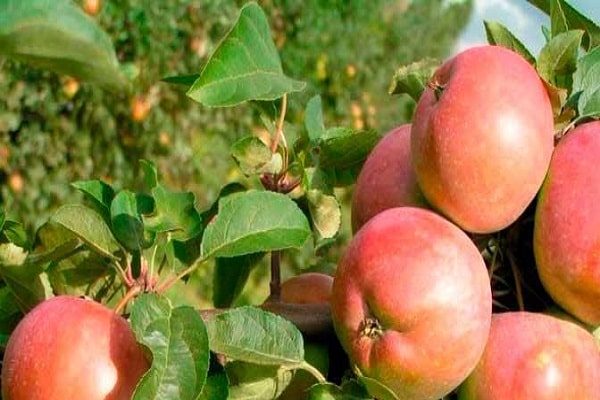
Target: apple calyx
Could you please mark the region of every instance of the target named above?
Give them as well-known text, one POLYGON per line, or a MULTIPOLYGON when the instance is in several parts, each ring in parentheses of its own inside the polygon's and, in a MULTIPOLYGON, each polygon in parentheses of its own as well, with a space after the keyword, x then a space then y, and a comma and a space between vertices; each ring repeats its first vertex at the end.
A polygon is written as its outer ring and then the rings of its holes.
POLYGON ((359 334, 360 337, 367 337, 373 339, 383 336, 383 329, 378 319, 371 317, 367 317, 360 323, 359 334))
POLYGON ((446 84, 442 84, 435 78, 430 81, 429 80, 428 87, 432 90, 433 90, 436 101, 439 101, 446 87, 446 84))

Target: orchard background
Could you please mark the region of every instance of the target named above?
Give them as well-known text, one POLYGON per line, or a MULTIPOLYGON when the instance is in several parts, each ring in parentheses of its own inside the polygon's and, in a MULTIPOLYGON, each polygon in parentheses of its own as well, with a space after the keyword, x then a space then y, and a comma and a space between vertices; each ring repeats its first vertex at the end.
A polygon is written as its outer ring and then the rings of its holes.
MULTIPOLYGON (((387 131, 411 120, 421 93, 436 86, 428 80, 442 61, 449 58, 474 5, 469 1, 200 1, 196 2, 0 0, 0 184, 0 348, 3 354, 15 327, 36 305, 59 295, 86 296, 126 316, 152 365, 135 390, 134 399, 308 398, 313 399, 399 399, 385 383, 352 367, 333 330, 329 303, 300 304, 290 301, 280 282, 312 271, 333 275, 353 236, 350 213, 354 185, 365 159, 387 131)), ((563 0, 531 0, 530 4, 548 14, 544 47, 535 55, 501 24, 488 20, 482 28, 490 44, 509 48, 534 66, 550 95, 557 143, 575 127, 600 116, 597 69, 600 27, 563 0)), ((526 310, 564 315, 543 288, 536 271, 532 243, 535 202, 517 220, 503 231, 468 235, 487 263, 494 311, 526 310)), ((366 335, 377 335, 380 327, 373 323, 366 335)), ((81 303, 70 304, 75 315, 81 303)), ((454 389, 443 398, 455 399, 454 389)))

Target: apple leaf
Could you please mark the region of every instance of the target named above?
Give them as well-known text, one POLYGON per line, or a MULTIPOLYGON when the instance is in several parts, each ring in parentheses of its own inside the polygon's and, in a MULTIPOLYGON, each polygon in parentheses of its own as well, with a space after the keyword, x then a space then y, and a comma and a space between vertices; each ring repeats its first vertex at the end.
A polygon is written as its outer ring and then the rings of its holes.
POLYGON ((141 215, 151 213, 153 208, 153 200, 147 196, 134 193, 128 190, 120 190, 112 201, 110 210, 111 214, 112 230, 118 241, 129 251, 139 251, 152 245, 154 238, 151 234, 145 232, 144 225, 141 215))
POLYGON ((319 166, 326 168, 332 167, 337 168, 350 168, 357 165, 361 165, 376 144, 380 140, 380 136, 375 130, 357 130, 343 127, 329 128, 320 139, 317 151, 319 156, 319 166))
POLYGON ((440 62, 435 59, 428 58, 400 67, 395 73, 388 91, 390 95, 407 94, 414 100, 418 101, 421 95, 427 86, 432 76, 440 65, 440 62))
POLYGON ((210 354, 208 344, 208 338, 205 326, 199 314, 194 308, 186 306, 173 308, 168 299, 152 294, 145 294, 138 297, 134 302, 131 310, 130 321, 138 341, 150 349, 152 356, 152 364, 150 370, 143 376, 136 389, 133 400, 147 400, 151 399, 162 400, 193 400, 199 397, 207 379, 210 354))
POLYGON ((247 188, 239 182, 232 182, 222 186, 217 196, 215 201, 209 206, 205 209, 201 211, 201 218, 203 222, 205 229, 207 225, 212 222, 214 218, 217 214, 220 200, 232 194, 246 191, 247 188))
POLYGON ((373 400, 373 397, 369 395, 363 386, 358 382, 354 380, 348 380, 343 382, 341 387, 329 382, 316 384, 311 387, 308 396, 308 400, 373 400))
MULTIPOLYGON (((7 335, 11 333, 23 315, 19 307, 19 305, 15 296, 8 286, 0 287, 0 335, 7 335)), ((3 348, 2 343, 0 343, 0 348, 3 348)))
POLYGON ((308 134, 309 139, 311 143, 316 144, 320 138, 325 132, 325 128, 322 107, 322 101, 320 96, 316 95, 309 100, 306 106, 305 113, 305 127, 308 134))
POLYGON ((206 322, 211 350, 234 360, 264 365, 298 366, 303 362, 304 352, 302 335, 295 325, 283 318, 255 307, 246 306, 231 309, 226 312, 212 316, 206 322))
POLYGON ((199 77, 188 91, 187 95, 196 101, 206 106, 233 106, 251 100, 260 100, 265 101, 278 99, 286 93, 301 91, 305 86, 304 82, 294 80, 284 75, 278 52, 272 38, 268 21, 261 7, 254 2, 249 2, 241 10, 238 20, 216 49, 203 69, 199 77))
POLYGON ((29 248, 30 245, 28 236, 23 225, 19 222, 8 219, 7 220, 4 216, 2 226, 0 229, 0 242, 8 241, 15 244, 20 247, 25 248, 29 248))
POLYGON ((279 366, 269 366, 259 365, 238 361, 234 361, 226 364, 225 368, 227 372, 230 382, 229 395, 228 400, 257 400, 274 399, 278 398, 290 382, 293 376, 293 371, 287 368, 283 368, 279 366))
POLYGON ((573 76, 573 87, 570 101, 576 99, 576 104, 578 112, 581 117, 596 117, 600 116, 600 47, 593 50, 578 60, 576 70, 573 76))
POLYGON ((570 31, 561 33, 551 39, 542 49, 538 57, 537 70, 541 77, 549 83, 556 84, 558 76, 572 74, 576 68, 579 48, 582 40, 583 31, 570 31))
MULTIPOLYGON (((552 11, 552 2, 553 4, 555 14, 559 9, 562 13, 565 21, 569 30, 578 29, 585 31, 585 34, 582 41, 582 44, 585 49, 589 50, 600 45, 600 27, 592 20, 580 12, 564 0, 557 1, 557 0, 529 0, 527 1, 546 13, 546 14, 551 15, 552 11)), ((556 25, 558 21, 553 22, 556 25)))
POLYGON ((190 74, 188 75, 182 75, 167 77, 160 80, 163 81, 163 82, 185 86, 188 88, 192 86, 196 80, 200 77, 200 74, 190 74))
POLYGON ((266 173, 280 173, 284 164, 280 153, 272 153, 270 148, 257 137, 253 136, 245 136, 234 143, 231 147, 231 154, 244 175, 248 176, 266 173))
POLYGON ((230 307, 241 293, 247 281, 252 270, 263 258, 265 253, 257 253, 228 258, 220 257, 216 258, 213 279, 213 295, 212 299, 215 307, 220 308, 230 307))
POLYGON ((364 376, 359 376, 358 378, 360 382, 364 384, 370 394, 374 397, 379 400, 400 400, 393 391, 385 385, 377 380, 364 376))
POLYGON ((210 365, 206 382, 204 386, 201 394, 198 400, 227 400, 229 397, 229 379, 225 370, 221 364, 218 361, 215 354, 211 353, 210 358, 210 365))
POLYGON ((505 47, 523 56, 530 64, 535 65, 536 61, 535 58, 520 40, 509 31, 505 26, 498 22, 492 21, 484 21, 484 25, 488 43, 494 45, 505 47))
POLYGON ((203 236, 201 252, 203 258, 214 257, 231 257, 265 251, 270 251, 302 247, 310 235, 310 229, 307 218, 290 198, 281 194, 265 191, 250 190, 246 192, 232 194, 220 200, 218 213, 214 219, 206 228, 203 236))
POLYGON ((110 223, 110 205, 115 195, 114 189, 108 184, 100 180, 89 180, 87 181, 81 181, 73 182, 71 185, 83 193, 85 197, 91 204, 91 208, 95 210, 104 218, 107 223, 110 223))
POLYGON ((82 240, 96 252, 108 258, 115 259, 114 253, 120 249, 119 245, 108 226, 99 213, 85 206, 77 204, 71 205, 65 205, 60 208, 51 216, 50 221, 54 222, 62 226, 71 232, 77 237, 82 240))
POLYGON ((560 0, 549 0, 549 6, 550 10, 549 14, 550 18, 550 22, 551 36, 554 37, 569 30, 569 27, 563 6, 564 1, 560 0))
POLYGON ((75 2, 68 0, 0 0, 0 54, 31 64, 36 67, 47 69, 62 74, 70 75, 82 80, 88 81, 113 92, 121 92, 128 87, 128 82, 121 72, 110 37, 100 27, 93 18, 89 17, 75 2))
POLYGON ((314 228, 320 238, 327 239, 333 238, 339 231, 341 224, 341 208, 335 196, 326 194, 319 190, 311 189, 306 194, 310 213, 314 228))

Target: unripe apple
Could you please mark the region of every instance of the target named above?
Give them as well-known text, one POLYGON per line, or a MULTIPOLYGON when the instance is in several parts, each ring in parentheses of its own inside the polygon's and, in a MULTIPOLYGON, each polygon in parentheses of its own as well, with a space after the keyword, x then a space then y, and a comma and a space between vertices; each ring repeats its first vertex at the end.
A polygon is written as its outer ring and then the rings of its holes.
POLYGON ((425 200, 418 186, 416 177, 411 163, 410 148, 410 124, 404 124, 395 128, 384 136, 373 149, 363 165, 355 185, 352 197, 351 212, 352 229, 354 233, 371 218, 383 210, 394 207, 407 206, 427 207, 425 200))
POLYGON ((534 249, 537 267, 541 282, 550 296, 569 313, 594 327, 600 324, 600 181, 595 167, 600 159, 600 121, 595 121, 580 125, 563 137, 556 147, 551 161, 547 177, 541 190, 536 210, 534 229, 534 249))
POLYGON ((281 286, 281 300, 286 303, 307 304, 329 304, 331 295, 333 280, 332 276, 321 273, 311 272, 295 276, 283 282, 281 286))
POLYGON ((149 364, 127 321, 104 306, 93 301, 71 296, 58 296, 39 304, 23 318, 10 336, 4 355, 2 370, 2 400, 129 400, 139 380, 149 368, 149 364))
POLYGON ((414 168, 420 187, 429 203, 465 230, 476 233, 489 233, 503 229, 515 221, 535 197, 544 179, 553 149, 553 113, 547 90, 534 68, 522 57, 514 52, 500 46, 481 46, 465 50, 443 64, 434 74, 416 106, 411 133, 411 147, 414 168))
POLYGON ((351 361, 362 374, 388 386, 400 400, 436 400, 452 391, 466 378, 478 362, 487 341, 492 310, 492 297, 488 273, 482 257, 468 236, 456 226, 439 215, 426 209, 407 207, 386 209, 374 217, 361 228, 349 243, 339 263, 334 280, 331 305, 332 317, 336 333, 351 361))
POLYGON ((508 312, 493 315, 489 339, 484 353, 477 367, 461 386, 459 393, 459 400, 548 400, 561 399, 594 400, 600 399, 600 353, 591 334, 577 325, 548 315, 528 312, 508 312))

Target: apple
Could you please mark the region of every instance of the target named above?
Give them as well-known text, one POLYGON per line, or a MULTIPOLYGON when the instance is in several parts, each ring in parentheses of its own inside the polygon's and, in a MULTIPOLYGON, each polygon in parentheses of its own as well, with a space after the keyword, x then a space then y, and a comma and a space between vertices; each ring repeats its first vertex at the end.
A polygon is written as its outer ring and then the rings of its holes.
POLYGON ((518 218, 535 197, 545 177, 554 145, 553 112, 546 88, 536 71, 523 57, 512 51, 498 46, 480 46, 467 49, 447 61, 435 72, 415 109, 411 132, 411 148, 414 169, 420 187, 429 203, 466 231, 477 233, 491 233, 505 228, 518 218))
POLYGON ((330 300, 333 281, 333 277, 326 274, 314 272, 310 272, 295 276, 285 281, 281 285, 281 300, 286 303, 307 304, 329 304, 330 300))
MULTIPOLYGON (((278 400, 297 400, 307 398, 310 387, 318 383, 317 379, 310 373, 305 370, 300 369, 295 371, 292 380, 282 393, 278 400)), ((321 342, 315 342, 305 341, 304 346, 304 360, 319 370, 326 377, 329 369, 329 351, 327 343, 321 342)))
POLYGON ((4 355, 1 381, 2 385, 2 399, 9 400, 129 400, 138 382, 150 365, 141 346, 137 342, 128 322, 110 309, 94 301, 72 296, 63 295, 52 298, 39 304, 22 319, 10 336, 4 355))
POLYGON ((418 186, 416 177, 411 163, 410 148, 410 138, 411 124, 403 124, 388 132, 377 144, 370 153, 362 167, 356 182, 352 196, 351 211, 351 221, 353 233, 357 231, 367 221, 375 215, 384 210, 392 207, 407 206, 427 207, 425 200, 418 186))
POLYGON ((600 159, 600 122, 596 121, 580 125, 563 137, 556 147, 550 165, 547 177, 542 187, 536 208, 534 228, 534 251, 537 268, 542 284, 550 296, 569 313, 594 327, 600 324, 600 181, 595 167, 600 159))
POLYGON ((132 119, 136 122, 143 122, 147 117, 151 109, 151 105, 149 101, 145 98, 141 96, 135 96, 131 102, 131 115, 132 119))
POLYGON ((487 270, 483 258, 467 235, 455 225, 433 211, 412 207, 398 207, 385 210, 368 221, 351 240, 341 257, 334 279, 331 304, 332 319, 337 336, 352 363, 363 375, 386 385, 401 400, 437 400, 455 389, 469 374, 478 362, 487 341, 492 311, 492 293, 487 270))
POLYGON ((84 0, 83 4, 83 8, 86 13, 91 16, 94 16, 98 14, 100 10, 101 6, 101 0, 84 0))
POLYGON ((576 324, 543 314, 521 311, 494 314, 492 321, 488 343, 479 364, 459 389, 459 400, 536 400, 557 399, 600 400, 600 353, 591 334, 576 324))

